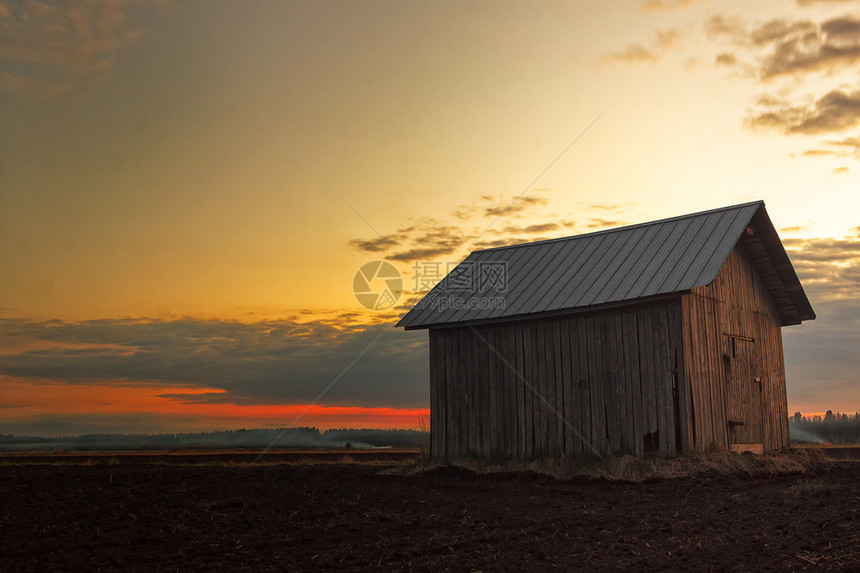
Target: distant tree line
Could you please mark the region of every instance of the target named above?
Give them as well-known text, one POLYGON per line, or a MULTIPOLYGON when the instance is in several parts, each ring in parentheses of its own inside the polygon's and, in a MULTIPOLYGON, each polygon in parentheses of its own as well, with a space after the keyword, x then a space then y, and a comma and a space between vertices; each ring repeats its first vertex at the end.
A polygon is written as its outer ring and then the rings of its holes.
POLYGON ((271 446, 276 449, 306 449, 404 447, 420 447, 424 433, 415 430, 383 429, 333 429, 322 432, 313 427, 292 427, 286 428, 184 433, 146 434, 92 434, 67 437, 43 437, 0 434, 0 451, 156 451, 234 449, 262 449, 271 446))
MULTIPOLYGON (((406 447, 421 447, 425 442, 428 433, 416 430, 392 429, 330 429, 322 432, 313 426, 268 429, 244 429, 228 431, 152 434, 91 434, 76 436, 52 437, 22 436, 0 433, 0 451, 161 451, 182 450, 261 449, 271 446, 276 449, 304 449, 406 447)), ((846 414, 828 410, 824 416, 803 417, 799 411, 789 418, 791 441, 797 443, 860 443, 860 413, 846 414)))
POLYGON ((840 444, 860 442, 860 413, 849 414, 837 412, 835 414, 829 409, 824 416, 818 416, 804 417, 800 412, 796 412, 789 420, 789 426, 792 442, 801 443, 823 443, 840 444))

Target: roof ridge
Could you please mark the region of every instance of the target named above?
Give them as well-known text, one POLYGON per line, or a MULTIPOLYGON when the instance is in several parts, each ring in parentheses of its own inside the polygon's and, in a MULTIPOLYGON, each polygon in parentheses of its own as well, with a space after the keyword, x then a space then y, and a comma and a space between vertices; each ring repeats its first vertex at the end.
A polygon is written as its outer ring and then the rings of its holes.
POLYGON ((518 248, 555 242, 564 241, 603 234, 608 234, 638 228, 705 215, 717 212, 743 208, 755 205, 764 206, 764 200, 756 200, 749 202, 706 210, 692 213, 629 225, 563 237, 560 237, 529 242, 474 250, 472 253, 495 251, 514 248, 518 248))

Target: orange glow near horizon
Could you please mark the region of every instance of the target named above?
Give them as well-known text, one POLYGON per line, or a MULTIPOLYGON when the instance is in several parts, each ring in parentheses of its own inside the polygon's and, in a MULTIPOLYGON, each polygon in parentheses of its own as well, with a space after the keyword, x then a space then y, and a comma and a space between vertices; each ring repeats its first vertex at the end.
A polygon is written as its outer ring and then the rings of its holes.
POLYGON ((184 399, 165 397, 170 394, 181 394, 187 396, 224 392, 219 389, 190 389, 185 387, 97 384, 85 384, 75 385, 57 382, 47 382, 36 385, 26 381, 0 379, 0 390, 5 402, 4 417, 6 424, 10 424, 36 416, 51 415, 61 411, 65 415, 152 415, 163 423, 165 419, 171 423, 170 428, 152 427, 152 433, 184 431, 232 430, 242 428, 266 428, 292 426, 312 426, 322 430, 337 428, 417 429, 421 418, 429 415, 429 408, 366 407, 294 404, 284 405, 242 405, 231 403, 194 403, 184 399))
MULTIPOLYGON (((232 403, 189 403, 194 395, 221 394, 222 389, 150 385, 115 385, 110 382, 95 384, 73 384, 46 381, 37 385, 25 380, 4 379, 0 376, 0 393, 3 397, 5 424, 13 424, 33 417, 57 415, 75 415, 154 416, 151 430, 137 430, 123 433, 164 433, 284 427, 289 426, 310 426, 323 430, 340 428, 419 429, 424 421, 429 419, 429 408, 398 408, 293 404, 279 405, 243 405, 232 403), (171 394, 183 395, 183 398, 165 397, 171 394)), ((827 412, 799 410, 804 418, 824 417, 827 412)))

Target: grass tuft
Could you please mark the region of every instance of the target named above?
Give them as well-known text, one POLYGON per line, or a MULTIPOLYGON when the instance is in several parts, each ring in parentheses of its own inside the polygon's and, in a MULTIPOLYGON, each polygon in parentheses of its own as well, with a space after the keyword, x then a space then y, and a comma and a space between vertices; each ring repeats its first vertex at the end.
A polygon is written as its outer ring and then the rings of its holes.
POLYGON ((431 446, 431 430, 429 417, 425 412, 420 412, 417 417, 416 422, 416 429, 422 434, 420 446, 419 463, 425 464, 429 464, 431 458, 430 454, 431 446))
POLYGON ((833 488, 820 479, 811 479, 805 478, 788 488, 787 492, 797 497, 801 497, 822 496, 832 494, 833 488))
MULTIPOLYGON (((513 462, 489 463, 478 460, 461 460, 453 465, 478 474, 532 472, 560 479, 584 478, 637 483, 649 480, 701 476, 723 476, 766 477, 779 475, 802 474, 824 468, 828 462, 827 457, 817 450, 787 449, 762 455, 739 454, 725 451, 691 452, 672 459, 654 458, 641 459, 628 455, 615 456, 602 460, 571 459, 562 457, 522 463, 513 462)), ((418 474, 439 468, 439 464, 417 463, 410 467, 405 465, 400 471, 409 474, 418 474)))

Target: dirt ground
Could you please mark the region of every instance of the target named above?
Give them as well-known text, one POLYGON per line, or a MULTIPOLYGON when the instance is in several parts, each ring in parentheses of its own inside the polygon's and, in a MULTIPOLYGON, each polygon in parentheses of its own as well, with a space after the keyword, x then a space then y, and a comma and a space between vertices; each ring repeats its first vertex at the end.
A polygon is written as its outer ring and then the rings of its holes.
POLYGON ((54 465, 0 462, 0 571, 198 570, 346 570, 407 569, 440 571, 582 569, 664 570, 860 570, 860 463, 835 462, 819 473, 756 479, 706 477, 663 480, 636 484, 589 480, 560 481, 530 473, 485 476, 450 468, 415 476, 379 475, 385 464, 282 464, 276 465, 180 464, 174 456, 170 463, 132 462, 54 465))

